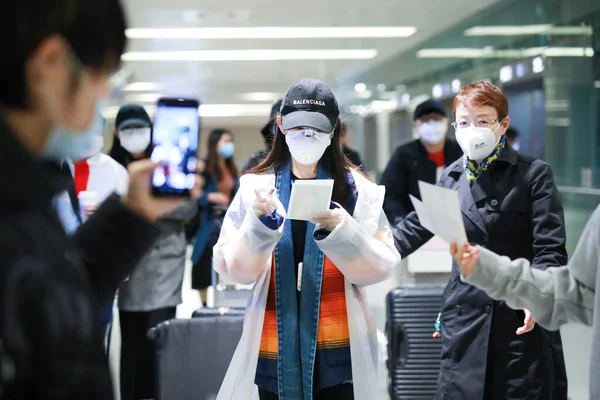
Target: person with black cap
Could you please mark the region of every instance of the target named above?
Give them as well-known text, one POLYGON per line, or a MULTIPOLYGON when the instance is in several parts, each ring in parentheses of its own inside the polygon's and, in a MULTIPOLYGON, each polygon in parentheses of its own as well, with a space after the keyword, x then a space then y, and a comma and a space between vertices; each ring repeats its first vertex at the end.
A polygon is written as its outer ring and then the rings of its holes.
POLYGON ((127 104, 120 108, 115 120, 115 129, 113 139, 113 143, 109 155, 121 164, 125 166, 130 162, 137 159, 145 159, 150 157, 152 124, 151 120, 147 112, 142 106, 135 104, 127 104))
POLYGON ((261 133, 264 139, 265 144, 265 148, 257 152, 253 153, 242 169, 242 174, 243 174, 260 164, 268 155, 272 148, 275 136, 276 136, 277 125, 275 123, 275 119, 281 110, 282 99, 276 99, 272 106, 269 120, 261 130, 261 133))
POLYGON ((383 208, 384 188, 371 182, 346 159, 341 150, 338 101, 329 87, 319 80, 306 78, 297 81, 289 88, 283 101, 280 115, 276 116, 277 131, 272 150, 262 163, 241 178, 240 188, 227 212, 219 240, 213 250, 214 269, 229 280, 243 284, 254 284, 252 297, 247 310, 244 331, 218 396, 218 400, 250 399, 257 384, 261 399, 350 399, 373 400, 378 398, 377 377, 377 332, 369 313, 362 287, 380 282, 388 278, 400 261, 383 208), (315 216, 311 221, 286 219, 286 209, 289 204, 292 187, 297 180, 334 179, 331 210, 315 216))
MULTIPOLYGON (((147 336, 148 330, 162 322, 176 317, 176 308, 182 301, 181 293, 186 257, 187 244, 184 222, 194 217, 198 209, 197 200, 190 200, 162 216, 155 222, 160 231, 160 237, 152 248, 143 258, 136 269, 120 287, 117 301, 121 334, 120 380, 121 400, 133 400, 155 398, 155 345, 147 336)), ((152 150, 152 125, 150 117, 142 106, 131 104, 122 107, 117 114, 111 155, 126 168, 132 161, 149 158, 152 150)))
POLYGON ((446 137, 446 133, 449 127, 449 120, 443 105, 435 100, 427 100, 416 107, 413 116, 413 131, 418 134, 419 138, 398 147, 392 156, 381 178, 381 184, 386 187, 384 210, 390 222, 394 225, 403 219, 414 210, 409 194, 420 199, 418 184, 419 180, 433 184, 437 182, 444 168, 450 165, 464 154, 456 141, 446 137))

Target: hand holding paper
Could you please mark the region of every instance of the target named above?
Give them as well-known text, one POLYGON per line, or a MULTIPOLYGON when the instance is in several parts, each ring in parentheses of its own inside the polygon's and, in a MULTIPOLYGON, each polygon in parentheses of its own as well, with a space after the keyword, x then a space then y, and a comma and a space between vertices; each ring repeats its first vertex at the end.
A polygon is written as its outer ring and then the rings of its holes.
POLYGON ((318 180, 296 180, 292 187, 287 214, 287 219, 310 221, 329 210, 333 189, 334 180, 324 180, 320 179, 318 180))
POLYGON ((419 186, 422 202, 411 196, 412 201, 422 226, 448 243, 456 242, 460 246, 468 242, 462 218, 458 193, 455 191, 419 181, 419 186))
POLYGON ((331 209, 323 213, 318 214, 317 217, 313 218, 312 220, 315 224, 319 224, 321 228, 329 231, 333 231, 342 221, 343 217, 343 210, 340 206, 340 208, 331 209))
POLYGON ((255 198, 252 207, 257 217, 265 215, 269 215, 273 213, 277 208, 277 204, 276 197, 274 193, 274 189, 260 188, 255 189, 255 198))

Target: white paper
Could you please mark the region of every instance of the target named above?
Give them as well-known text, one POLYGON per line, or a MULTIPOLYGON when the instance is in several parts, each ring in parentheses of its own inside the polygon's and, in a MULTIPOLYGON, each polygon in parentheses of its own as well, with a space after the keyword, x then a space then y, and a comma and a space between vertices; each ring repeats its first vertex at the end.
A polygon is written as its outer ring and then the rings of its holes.
POLYGON ((334 181, 330 179, 324 180, 320 179, 318 180, 296 180, 292 186, 291 194, 287 212, 287 219, 310 221, 319 214, 329 210, 333 189, 334 181))
POLYGON ((462 217, 458 192, 424 182, 419 181, 419 186, 422 202, 415 198, 411 198, 412 201, 422 226, 448 243, 455 242, 460 246, 467 242, 467 238, 462 217))
POLYGON ((419 218, 420 224, 427 229, 432 232, 435 228, 429 216, 429 214, 425 207, 425 205, 419 200, 410 194, 409 197, 412 203, 419 218))

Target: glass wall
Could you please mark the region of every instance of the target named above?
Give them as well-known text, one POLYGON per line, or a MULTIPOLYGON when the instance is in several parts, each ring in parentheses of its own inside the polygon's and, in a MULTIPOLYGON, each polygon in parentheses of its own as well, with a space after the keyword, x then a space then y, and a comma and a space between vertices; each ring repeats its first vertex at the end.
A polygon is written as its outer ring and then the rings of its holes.
MULTIPOLYGON (((356 82, 365 82, 369 88, 382 84, 393 89, 386 92, 373 91, 375 97, 365 101, 394 101, 398 109, 392 112, 390 132, 390 144, 396 146, 408 137, 406 131, 410 127, 411 100, 425 96, 434 97, 448 105, 462 84, 481 79, 489 80, 502 87, 509 99, 513 124, 521 134, 521 152, 547 161, 552 167, 564 202, 570 251, 574 248, 585 223, 593 210, 600 202, 600 51, 600 0, 507 0, 499 3, 443 33, 359 76, 340 84, 351 88, 356 82)), ((370 147, 365 158, 377 156, 370 147)), ((366 159, 366 165, 375 166, 377 162, 366 159)), ((365 131, 365 145, 370 141, 365 131)))

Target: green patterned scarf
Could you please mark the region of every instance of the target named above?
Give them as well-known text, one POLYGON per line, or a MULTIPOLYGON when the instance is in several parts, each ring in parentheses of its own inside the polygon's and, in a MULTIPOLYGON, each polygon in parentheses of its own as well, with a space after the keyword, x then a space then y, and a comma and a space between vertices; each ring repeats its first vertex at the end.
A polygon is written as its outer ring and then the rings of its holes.
POLYGON ((491 154, 480 163, 478 164, 473 160, 469 159, 465 153, 464 158, 464 165, 465 169, 466 177, 470 185, 472 186, 483 171, 487 170, 490 165, 497 159, 503 151, 505 147, 505 137, 506 136, 502 135, 497 146, 491 154))

